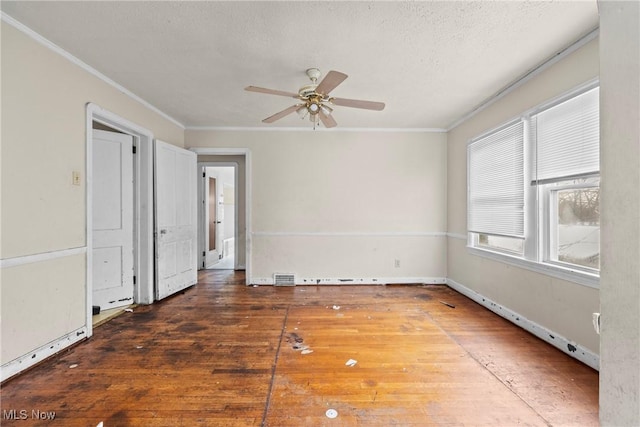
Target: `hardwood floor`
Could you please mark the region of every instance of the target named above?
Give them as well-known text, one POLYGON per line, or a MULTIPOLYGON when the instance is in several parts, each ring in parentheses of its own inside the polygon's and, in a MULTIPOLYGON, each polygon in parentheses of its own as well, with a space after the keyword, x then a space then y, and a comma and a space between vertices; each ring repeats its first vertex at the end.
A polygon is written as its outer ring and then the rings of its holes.
POLYGON ((2 425, 96 426, 102 420, 105 427, 124 426, 475 426, 598 426, 598 373, 445 286, 349 286, 245 287, 243 274, 220 270, 201 271, 199 285, 152 306, 138 306, 96 329, 92 338, 3 384, 1 391, 2 425), (38 420, 31 416, 33 411, 56 412, 53 420, 38 420), (23 409, 27 420, 10 420, 12 409, 19 418, 23 409))

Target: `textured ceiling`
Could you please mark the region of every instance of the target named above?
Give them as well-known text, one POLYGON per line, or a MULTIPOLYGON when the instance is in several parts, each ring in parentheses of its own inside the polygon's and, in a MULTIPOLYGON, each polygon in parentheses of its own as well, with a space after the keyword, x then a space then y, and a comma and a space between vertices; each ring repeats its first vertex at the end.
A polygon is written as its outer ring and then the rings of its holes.
POLYGON ((271 2, 164 1, 116 2, 1 1, 3 12, 54 43, 188 127, 310 127, 294 114, 267 126, 261 120, 295 103, 293 99, 243 91, 244 86, 253 85, 293 92, 309 82, 304 70, 315 66, 323 72, 336 69, 350 76, 332 92, 333 96, 386 102, 386 109, 381 112, 335 106, 333 115, 341 128, 445 128, 511 82, 598 26, 597 1, 586 1, 551 1, 337 2, 285 1, 271 2))

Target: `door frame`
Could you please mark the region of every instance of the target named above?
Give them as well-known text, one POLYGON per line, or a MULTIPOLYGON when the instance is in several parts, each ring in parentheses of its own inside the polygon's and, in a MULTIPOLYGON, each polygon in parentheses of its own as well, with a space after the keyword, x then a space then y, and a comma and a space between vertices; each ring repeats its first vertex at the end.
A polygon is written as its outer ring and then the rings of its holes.
POLYGON ((86 234, 87 238, 86 267, 86 282, 87 336, 92 336, 93 332, 92 323, 93 277, 92 258, 93 244, 93 211, 92 207, 93 195, 92 186, 93 172, 92 167, 93 157, 93 121, 98 122, 124 133, 133 136, 136 149, 134 161, 134 268, 136 279, 134 286, 134 302, 141 304, 151 304, 154 300, 154 269, 153 202, 153 135, 151 131, 135 124, 93 103, 86 103, 86 158, 85 181, 86 201, 86 234))
MULTIPOLYGON (((198 269, 202 265, 206 265, 206 255, 202 255, 206 250, 206 239, 209 235, 204 231, 208 228, 207 217, 204 212, 207 206, 204 206, 206 187, 204 184, 202 174, 205 169, 209 167, 234 167, 234 194, 235 200, 238 200, 239 192, 238 184, 239 180, 239 166, 237 162, 197 162, 198 170, 198 203, 200 206, 198 213, 198 221, 199 233, 198 240, 198 269)), ((239 236, 239 231, 238 227, 239 221, 239 210, 236 203, 234 210, 234 238, 237 243, 239 236)), ((238 245, 234 243, 234 270, 240 269, 238 261, 238 245)))
MULTIPOLYGON (((245 174, 244 178, 245 186, 245 259, 245 269, 246 273, 245 280, 245 285, 251 285, 251 277, 252 232, 252 215, 251 211, 252 189, 252 176, 251 153, 250 148, 222 148, 200 147, 193 147, 189 149, 194 152, 199 156, 215 155, 218 156, 244 156, 245 160, 245 174)), ((202 172, 200 166, 205 166, 209 163, 215 164, 220 162, 210 162, 198 160, 198 173, 202 172)), ((236 267, 241 268, 238 264, 238 248, 236 242, 236 257, 234 261, 236 267)), ((238 169, 236 169, 236 184, 238 183, 238 169)), ((236 227, 236 234, 239 233, 238 227, 236 227)), ((236 207, 236 218, 238 214, 238 210, 236 207)), ((238 184, 235 190, 238 191, 238 184)))

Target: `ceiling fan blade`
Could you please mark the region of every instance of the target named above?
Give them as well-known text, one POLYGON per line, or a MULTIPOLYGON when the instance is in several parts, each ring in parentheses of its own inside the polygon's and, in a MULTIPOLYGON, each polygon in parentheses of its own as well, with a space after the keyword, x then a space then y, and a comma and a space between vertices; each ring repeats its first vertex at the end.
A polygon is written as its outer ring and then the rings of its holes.
POLYGON ((334 118, 330 115, 325 114, 322 110, 319 113, 320 119, 326 128, 332 128, 337 126, 337 123, 334 118))
POLYGON ((385 104, 381 102, 366 101, 360 100, 349 99, 341 98, 331 98, 330 102, 336 105, 348 107, 365 109, 381 111, 385 108, 385 104))
POLYGON ((343 73, 335 71, 329 71, 322 81, 318 85, 315 90, 317 94, 318 93, 326 96, 336 87, 344 81, 348 76, 343 73))
POLYGON ((300 106, 301 105, 298 104, 291 106, 286 109, 275 114, 261 121, 264 123, 271 123, 284 117, 296 111, 300 106))
POLYGON ((253 86, 249 86, 245 88, 246 91, 262 93, 283 96, 297 98, 300 96, 296 93, 283 91, 264 88, 253 86))

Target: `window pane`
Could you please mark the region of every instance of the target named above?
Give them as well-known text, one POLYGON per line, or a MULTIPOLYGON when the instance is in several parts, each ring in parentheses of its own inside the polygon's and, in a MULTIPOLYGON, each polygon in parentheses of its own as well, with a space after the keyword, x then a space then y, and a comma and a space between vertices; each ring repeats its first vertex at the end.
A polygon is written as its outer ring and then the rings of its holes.
POLYGON ((557 236, 556 245, 557 261, 565 262, 599 270, 600 238, 599 191, 599 186, 590 188, 559 190, 555 192, 557 199, 557 236))
POLYGON ((522 255, 523 253, 523 240, 516 238, 490 235, 484 234, 478 234, 478 246, 501 251, 505 251, 511 253, 522 255))

